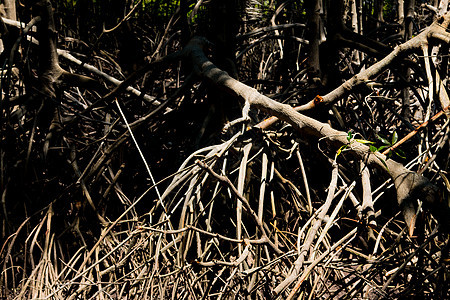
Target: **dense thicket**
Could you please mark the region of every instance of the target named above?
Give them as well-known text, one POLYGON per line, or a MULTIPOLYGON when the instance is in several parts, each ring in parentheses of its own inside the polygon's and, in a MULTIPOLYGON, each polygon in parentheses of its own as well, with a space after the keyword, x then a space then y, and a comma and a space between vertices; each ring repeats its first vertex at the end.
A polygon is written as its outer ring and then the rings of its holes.
POLYGON ((351 299, 406 298, 448 298, 450 220, 448 56, 450 43, 448 1, 388 0, 321 0, 299 1, 227 0, 191 1, 121 0, 46 0, 17 2, 6 0, 2 2, 1 52, 0 179, 1 198, 0 297, 22 299, 195 299, 346 298, 351 299))

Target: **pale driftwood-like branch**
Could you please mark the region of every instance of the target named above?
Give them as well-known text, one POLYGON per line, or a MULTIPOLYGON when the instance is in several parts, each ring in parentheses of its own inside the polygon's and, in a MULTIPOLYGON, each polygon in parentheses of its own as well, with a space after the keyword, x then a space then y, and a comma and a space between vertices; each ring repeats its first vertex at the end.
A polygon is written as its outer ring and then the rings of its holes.
POLYGON ((199 166, 205 170, 215 178, 227 186, 231 190, 241 203, 246 209, 258 227, 262 235, 262 240, 264 240, 276 253, 281 254, 283 253, 269 238, 262 222, 258 217, 257 213, 252 209, 247 199, 244 197, 242 195, 226 176, 222 176, 216 173, 211 167, 204 163, 198 160, 197 163, 199 166))
POLYGON ((371 191, 370 177, 370 173, 365 163, 362 161, 360 162, 361 170, 361 178, 363 190, 363 198, 362 205, 360 209, 360 213, 361 217, 366 217, 369 224, 376 226, 375 215, 371 191))
MULTIPOLYGON (((348 141, 347 133, 333 129, 329 124, 323 123, 299 113, 291 106, 277 102, 261 94, 256 90, 234 79, 213 64, 204 54, 203 47, 208 43, 203 37, 194 37, 188 44, 184 50, 184 55, 189 56, 193 63, 199 75, 219 88, 256 108, 260 109, 290 124, 301 133, 321 138, 336 148, 346 145, 352 155, 361 160, 365 160, 368 165, 375 166, 386 171, 392 178, 396 188, 398 204, 402 206, 405 219, 409 228, 409 233, 412 234, 415 223, 415 202, 413 197, 419 197, 431 206, 439 219, 446 218, 442 212, 443 206, 437 202, 438 189, 424 177, 409 170, 399 163, 378 152, 372 152, 369 147, 354 140, 348 141)), ((329 97, 341 97, 345 91, 351 90, 356 84, 367 80, 367 74, 354 77, 352 81, 345 83, 329 97)), ((376 68, 384 69, 388 67, 390 62, 405 49, 411 49, 417 40, 398 47, 385 59, 376 68)), ((426 38, 428 34, 421 37, 426 38)), ((436 28, 437 25, 429 28, 436 28)))
MULTIPOLYGON (((433 40, 439 41, 450 44, 450 33, 445 30, 449 27, 450 19, 450 13, 447 13, 438 19, 418 35, 402 44, 397 46, 394 50, 379 61, 368 68, 358 73, 330 92, 323 96, 318 96, 304 105, 295 107, 295 110, 300 112, 312 109, 318 105, 327 105, 332 104, 351 92, 356 87, 365 84, 370 86, 372 77, 374 78, 390 67, 392 63, 415 50, 419 49, 424 45, 428 45, 433 40)), ((439 99, 442 107, 447 107, 449 104, 449 98, 441 82, 437 78, 439 86, 439 99)), ((278 120, 276 116, 268 119, 259 124, 260 128, 265 128, 273 124, 278 120)))
MULTIPOLYGON (((394 181, 411 229, 415 215, 414 197, 432 198, 436 189, 421 174, 434 174, 433 183, 448 187, 448 159, 441 154, 448 140, 448 121, 436 123, 423 136, 418 156, 405 165, 419 172, 409 172, 401 165, 361 145, 353 136, 300 114, 231 79, 209 62, 200 49, 206 40, 197 37, 187 47, 144 66, 99 100, 95 94, 70 88, 62 99, 70 99, 58 110, 65 120, 82 109, 79 130, 62 131, 62 147, 52 147, 52 153, 60 153, 50 168, 42 169, 38 152, 28 152, 30 177, 19 175, 26 150, 20 140, 41 141, 42 133, 36 124, 30 130, 30 113, 21 117, 15 135, 5 134, 0 159, 5 188, 1 196, 5 221, 13 229, 0 248, 2 264, 0 298, 40 299, 179 298, 284 298, 355 298, 374 299, 381 298, 430 297, 447 299, 448 293, 445 283, 445 263, 448 258, 448 230, 439 235, 436 220, 426 211, 422 212, 414 238, 408 237, 397 212, 384 208, 393 202, 391 194, 394 181), (189 134, 179 138, 187 128, 170 127, 186 121, 196 129, 202 111, 191 111, 205 106, 204 86, 230 93, 222 99, 237 97, 244 101, 243 117, 230 122, 218 145, 205 144, 205 148, 195 151, 189 134), (167 64, 184 59, 193 71, 191 75, 177 77, 177 91, 154 110, 146 114, 132 101, 126 103, 128 112, 138 120, 128 123, 121 105, 115 110, 99 104, 120 101, 120 95, 145 74, 150 89, 159 83, 151 78, 172 78, 180 72, 159 73, 167 64), (272 131, 245 130, 253 119, 248 118, 250 108, 263 110, 292 124, 272 131), (156 182, 150 182, 142 164, 133 155, 132 142, 125 142, 135 134, 148 138, 143 145, 151 156, 150 167, 159 168, 156 182), (8 209, 18 207, 17 197, 24 197, 25 215, 31 215, 18 229, 8 209), (320 152, 312 150, 318 139, 324 154, 332 156, 334 150, 340 149, 339 165, 334 161, 330 169, 323 165, 320 152), (360 221, 357 212, 374 204, 378 225, 360 221), (154 112, 168 108, 178 110, 162 118, 153 119, 154 112), (203 84, 193 87, 192 82, 200 78, 194 73, 203 76, 203 84), (47 210, 34 212, 50 200, 47 210), (59 163, 67 160, 69 169, 60 168, 59 163), (379 178, 383 171, 394 179, 379 178), (166 190, 159 198, 155 187, 166 190), (383 170, 371 172, 374 166, 383 170), (31 189, 19 190, 29 184, 31 189), (178 117, 190 114, 186 119, 178 117)), ((381 98, 397 102, 384 112, 387 102, 378 103, 371 94, 361 104, 351 90, 343 99, 348 105, 342 106, 342 128, 366 128, 365 109, 370 109, 374 124, 384 131, 398 125, 399 93, 403 88, 388 71, 375 77, 381 98), (385 81, 391 89, 383 89, 385 81)), ((419 94, 429 94, 425 85, 411 97, 421 103, 410 102, 411 117, 419 119, 426 107, 419 94)), ((446 90, 432 67, 421 78, 434 77, 435 100, 446 90)), ((277 76, 278 60, 271 54, 264 67, 270 76, 277 76)), ((253 61, 265 59, 266 49, 241 66, 247 69, 253 61)), ((57 81, 83 80, 63 73, 57 81)), ((289 88, 298 88, 297 80, 306 73, 300 71, 289 88)), ((436 206, 440 220, 446 220, 445 211, 436 206)), ((278 87, 275 91, 269 87, 266 91, 282 98, 278 87)), ((15 99, 8 109, 23 101, 15 99)), ((173 29, 171 20, 164 35, 173 29)), ((353 61, 344 61, 351 71, 353 61)), ((406 58, 400 58, 395 63, 398 67, 406 58)), ((407 158, 416 151, 414 147, 408 151, 407 158)), ((368 68, 367 61, 361 61, 361 67, 368 68)), ((412 80, 408 90, 419 83, 412 80)), ((298 57, 311 57, 302 51, 298 57)))
MULTIPOLYGON (((83 67, 88 71, 118 86, 124 82, 108 74, 101 71, 97 68, 89 64, 83 62, 75 57, 67 51, 59 49, 57 51, 60 56, 63 57, 71 62, 83 67)), ((162 103, 154 97, 146 94, 142 95, 142 92, 136 89, 131 86, 127 86, 125 89, 130 93, 138 97, 143 97, 143 99, 157 106, 162 103)))
POLYGON ((381 60, 370 67, 357 74, 329 93, 319 99, 315 99, 297 108, 298 112, 309 109, 313 107, 317 104, 331 104, 346 95, 355 87, 362 84, 370 84, 370 79, 380 74, 385 70, 397 59, 429 43, 430 39, 437 39, 449 43, 450 41, 450 34, 445 31, 450 21, 450 14, 447 14, 437 20, 418 35, 402 44, 397 46, 394 50, 381 60))
MULTIPOLYGON (((58 55, 96 75, 101 77, 111 83, 117 86, 121 85, 124 82, 100 70, 94 66, 79 60, 68 51, 57 48, 55 43, 52 45, 58 55)), ((55 80, 60 77, 71 86, 95 87, 98 83, 97 80, 78 74, 73 74, 61 69, 54 53, 55 52, 48 52, 52 54, 52 63, 57 62, 58 67, 55 69, 59 70, 57 78, 55 80)), ((125 87, 126 91, 138 97, 140 97, 156 106, 158 106, 162 103, 154 97, 143 93, 129 85, 125 87)), ((3 22, 8 25, 18 27, 26 27, 25 23, 12 20, 6 18, 2 18, 3 22)), ((33 44, 40 44, 37 40, 31 37, 27 37, 33 44)), ((32 25, 31 31, 36 33, 37 27, 32 25)), ((165 112, 170 111, 168 107, 165 112)))
POLYGON ((274 289, 274 293, 278 295, 290 285, 298 277, 301 272, 305 259, 312 245, 318 231, 324 219, 327 214, 330 207, 335 196, 335 192, 337 187, 338 171, 338 165, 333 161, 334 166, 333 167, 332 176, 330 184, 328 188, 328 192, 327 197, 325 202, 321 208, 320 212, 313 224, 304 242, 303 243, 297 259, 294 263, 294 267, 288 276, 274 289))

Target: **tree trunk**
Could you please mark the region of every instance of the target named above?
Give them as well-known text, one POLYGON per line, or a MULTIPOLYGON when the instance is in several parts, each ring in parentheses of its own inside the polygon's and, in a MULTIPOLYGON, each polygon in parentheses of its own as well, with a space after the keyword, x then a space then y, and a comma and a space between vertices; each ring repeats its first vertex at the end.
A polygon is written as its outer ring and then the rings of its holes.
POLYGON ((308 22, 307 38, 309 41, 309 49, 310 57, 308 63, 310 70, 311 77, 315 80, 321 80, 322 73, 320 65, 320 53, 319 49, 321 36, 320 29, 320 23, 321 21, 320 12, 322 8, 322 0, 315 0, 313 1, 309 1, 305 4, 308 17, 309 15, 308 22))

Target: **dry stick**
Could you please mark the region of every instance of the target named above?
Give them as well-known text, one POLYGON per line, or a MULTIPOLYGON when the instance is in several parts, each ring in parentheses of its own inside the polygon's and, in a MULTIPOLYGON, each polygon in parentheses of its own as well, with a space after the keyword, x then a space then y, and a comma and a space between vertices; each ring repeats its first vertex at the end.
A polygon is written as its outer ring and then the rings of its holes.
POLYGON ((194 22, 194 18, 195 18, 199 9, 203 2, 203 0, 198 0, 193 9, 192 10, 189 20, 188 21, 190 26, 194 22))
POLYGON ((158 198, 161 203, 161 204, 165 211, 166 211, 164 205, 161 200, 161 195, 160 195, 158 187, 156 186, 156 182, 153 176, 149 166, 134 135, 129 123, 128 122, 125 115, 124 114, 119 103, 116 97, 115 101, 114 101, 126 125, 132 139, 144 164, 148 173, 152 183, 155 187, 155 190, 157 194, 158 198))
MULTIPOLYGON (((100 272, 100 268, 98 263, 97 263, 95 269, 96 275, 97 278, 101 278, 100 272)), ((97 280, 96 285, 98 290, 102 290, 102 284, 101 280, 97 280)), ((99 260, 99 248, 97 248, 95 252, 95 258, 96 262, 100 261, 99 260)), ((103 300, 104 298, 102 293, 100 293, 99 296, 99 300, 103 300)))
MULTIPOLYGON (((314 283, 312 287, 309 295, 308 300, 312 300, 314 296, 314 294, 320 281, 325 282, 325 275, 323 274, 320 275, 320 278, 316 278, 318 277, 316 273, 316 275, 312 280, 314 283)), ((303 290, 300 296, 301 298, 303 294, 303 290)))
POLYGON ((71 272, 76 272, 75 268, 75 264, 76 264, 83 254, 82 251, 86 250, 87 249, 83 246, 74 254, 73 254, 69 261, 66 264, 65 262, 61 260, 61 262, 64 266, 64 267, 59 273, 54 282, 56 283, 62 277, 61 281, 64 281, 68 276, 71 272), (66 270, 68 270, 67 272, 66 274, 66 270))
MULTIPOLYGON (((80 182, 85 176, 87 171, 92 165, 95 159, 102 149, 104 144, 103 140, 98 147, 98 148, 90 160, 88 164, 84 169, 84 171, 80 174, 78 179, 76 182, 76 184, 80 184, 80 182)), ((76 160, 75 149, 72 149, 73 154, 73 158, 70 159, 76 160)), ((79 171, 80 170, 76 171, 79 172, 79 171)))
MULTIPOLYGON (((129 86, 135 78, 144 72, 149 71, 149 68, 157 64, 169 62, 177 59, 181 57, 179 52, 169 56, 148 64, 130 76, 130 77, 123 81, 117 79, 99 70, 99 69, 76 58, 66 50, 56 49, 57 54, 72 62, 101 77, 117 86, 117 88, 112 92, 118 91, 123 88, 135 96, 140 97, 158 107, 162 103, 155 97, 144 94, 138 90, 130 86, 129 86)), ((91 79, 85 76, 73 74, 63 71, 62 72, 61 76, 66 76, 73 80, 78 78, 81 81, 85 81, 90 83, 91 79)), ((24 23, 2 18, 5 23, 14 26, 22 28, 27 25, 24 23)), ((28 38, 33 44, 40 44, 35 38, 29 37, 28 38)), ((165 113, 171 111, 171 108, 166 108, 165 113)), ((32 31, 36 31, 36 27, 32 26, 32 31)))
MULTIPOLYGON (((104 152, 102 155, 93 166, 87 174, 85 178, 89 178, 94 175, 95 172, 104 164, 107 159, 123 142, 127 140, 130 135, 129 131, 124 132, 118 139, 114 141, 114 143, 104 150, 104 152)), ((186 80, 185 84, 180 88, 165 102, 161 105, 145 116, 129 124, 130 129, 134 129, 143 124, 147 120, 162 109, 169 103, 173 100, 177 98, 187 87, 191 82, 193 76, 189 76, 186 80)), ((113 90, 109 95, 114 95, 115 93, 113 90)), ((92 109, 93 105, 90 106, 92 109)))
MULTIPOLYGON (((85 63, 71 55, 68 51, 64 50, 57 49, 57 53, 61 56, 74 63, 99 76, 103 78, 117 86, 112 92, 107 95, 107 97, 111 97, 121 90, 124 89, 135 96, 140 97, 156 106, 158 106, 162 103, 156 99, 158 98, 148 95, 144 94, 138 90, 130 86, 136 77, 140 75, 146 71, 149 71, 149 67, 155 64, 164 63, 164 59, 150 63, 134 73, 127 78, 123 81, 117 79, 99 70, 95 67, 89 64, 85 63)), ((172 58, 172 55, 170 57, 169 62, 172 58)), ((166 111, 170 111, 170 109, 166 109, 166 111)))
MULTIPOLYGON (((258 272, 264 269, 267 269, 271 267, 275 264, 285 259, 286 258, 293 256, 298 252, 294 250, 291 250, 281 255, 269 262, 264 265, 246 270, 245 270, 241 273, 246 276, 250 275, 256 272, 258 272)), ((309 264, 311 262, 307 261, 306 260, 305 264, 309 264)))
POLYGON ((361 175, 361 179, 363 190, 363 198, 362 205, 359 213, 361 217, 364 215, 366 216, 369 224, 376 226, 375 216, 374 211, 372 195, 371 190, 370 178, 370 174, 369 170, 364 161, 360 161, 361 175))
MULTIPOLYGON (((100 277, 105 275, 115 270, 117 270, 123 267, 127 262, 128 257, 132 255, 136 250, 140 250, 143 249, 142 244, 146 241, 141 239, 139 242, 132 240, 128 246, 127 252, 126 252, 120 260, 113 265, 104 270, 100 271, 99 272, 100 277)), ((97 262, 98 261, 98 257, 96 257, 97 262)))
MULTIPOLYGON (((435 84, 433 81, 431 69, 431 64, 432 62, 434 67, 434 62, 431 58, 435 56, 432 54, 440 48, 436 46, 433 48, 431 57, 428 56, 428 45, 423 45, 424 58, 426 65, 426 72, 429 79, 430 85, 436 88, 438 96, 440 101, 441 107, 448 107, 450 104, 450 100, 446 89, 441 79, 437 68, 435 68, 435 84)), ((430 96, 429 110, 431 110, 431 104, 433 95, 433 91, 431 88, 429 92, 430 96)), ((427 110, 427 116, 424 121, 428 121, 429 116, 427 110)), ((447 10, 447 4, 445 4, 445 10, 447 10)), ((450 115, 447 114, 447 117, 450 118, 450 115)))
MULTIPOLYGON (((213 219, 212 217, 213 213, 214 201, 213 201, 218 194, 221 186, 220 187, 220 182, 217 182, 215 186, 213 194, 207 206, 209 205, 209 208, 208 215, 205 221, 207 231, 211 231, 212 229, 212 223, 213 219)), ((225 174, 225 172, 227 164, 227 158, 226 156, 223 160, 222 167, 222 174, 225 174)))
POLYGON ((444 109, 440 111, 435 115, 427 121, 424 122, 418 126, 415 130, 411 132, 392 146, 387 149, 381 154, 386 155, 390 152, 394 150, 407 141, 415 135, 422 129, 429 125, 430 123, 435 121, 440 117, 443 115, 448 113, 449 111, 450 106, 448 106, 444 108, 444 109))
POLYGON ((235 275, 237 272, 237 268, 235 268, 229 277, 225 280, 226 284, 223 287, 220 292, 220 297, 219 295, 218 300, 221 300, 224 295, 226 290, 227 290, 229 284, 232 283, 232 280, 235 275))
POLYGON ((102 197, 104 199, 107 197, 110 192, 112 188, 116 187, 116 184, 119 177, 123 171, 123 170, 125 167, 125 163, 122 163, 119 169, 115 175, 114 174, 110 174, 115 176, 112 176, 112 179, 109 184, 109 185, 103 194, 102 197))
MULTIPOLYGON (((26 289, 30 284, 30 283, 32 280, 40 270, 39 265, 35 267, 34 267, 32 272, 28 278, 25 283, 23 283, 21 290, 19 294, 15 299, 24 299, 24 295, 27 291, 26 289)), ((34 291, 35 291, 35 289, 31 289, 34 291)), ((41 262, 39 263, 42 263, 42 259, 41 262)))
POLYGON ((211 267, 219 265, 225 266, 236 267, 241 266, 243 262, 248 256, 250 253, 251 245, 249 244, 248 243, 237 260, 229 262, 225 261, 213 260, 214 261, 204 262, 199 262, 201 261, 195 262, 199 265, 203 267, 211 267))
MULTIPOLYGON (((317 209, 314 213, 306 222, 300 229, 300 226, 298 231, 297 246, 297 254, 300 255, 301 253, 302 248, 301 243, 303 235, 310 224, 311 223, 313 222, 322 210, 323 209, 325 204, 322 205, 322 206, 317 209)), ((334 195, 336 196, 339 194, 337 193, 334 195)))
POLYGON ((382 290, 383 292, 386 291, 389 285, 396 277, 406 266, 416 254, 429 244, 429 243, 435 236, 439 231, 438 232, 438 227, 436 227, 427 239, 412 253, 407 257, 400 267, 398 267, 394 274, 389 278, 387 282, 383 285, 382 290))
POLYGON ((164 234, 177 234, 192 230, 197 232, 208 236, 212 238, 215 238, 234 243, 241 244, 243 243, 256 244, 256 245, 265 243, 266 241, 263 239, 254 240, 248 239, 242 239, 240 240, 228 237, 217 233, 213 233, 199 228, 191 225, 187 225, 186 227, 174 230, 167 230, 159 229, 151 227, 141 227, 139 228, 143 229, 164 234))
POLYGON ((443 83, 441 79, 437 67, 436 69, 435 76, 436 80, 439 84, 439 86, 437 87, 439 90, 439 98, 441 106, 442 107, 447 107, 450 105, 450 101, 449 96, 447 92, 446 88, 443 83))
MULTIPOLYGON (((249 143, 244 146, 243 151, 243 157, 242 157, 239 169, 238 182, 237 190, 239 195, 244 195, 245 179, 246 179, 247 167, 248 158, 250 151, 252 147, 252 143, 249 143)), ((242 239, 242 201, 237 201, 236 212, 236 234, 238 240, 242 239)), ((242 246, 240 243, 238 246, 238 255, 241 256, 242 254, 242 246)), ((241 264, 239 267, 241 272, 243 271, 243 267, 241 264)), ((258 220, 262 223, 258 216, 258 220)))
POLYGON ((243 133, 239 132, 227 141, 221 144, 217 145, 210 146, 200 149, 193 153, 186 159, 184 161, 178 170, 179 174, 176 175, 163 193, 162 197, 163 201, 169 194, 173 192, 176 187, 183 182, 190 176, 195 174, 199 171, 200 167, 195 166, 191 169, 187 170, 184 172, 179 172, 183 169, 186 168, 187 164, 196 156, 203 152, 210 151, 206 154, 205 159, 211 158, 215 156, 220 157, 227 151, 238 137, 243 133))
POLYGON ((71 164, 74 170, 75 174, 79 179, 78 180, 80 184, 83 193, 87 201, 95 213, 102 226, 106 227, 109 223, 99 214, 84 180, 82 179, 82 175, 79 169, 76 159, 75 149, 71 149, 70 158, 71 160, 71 164))
POLYGON ((347 198, 356 185, 356 181, 353 181, 351 185, 347 187, 345 193, 341 198, 335 207, 333 211, 329 217, 319 237, 316 242, 314 249, 311 253, 310 260, 312 260, 314 255, 319 248, 322 241, 325 237, 328 231, 331 227, 337 215, 343 204, 343 203, 347 198))
POLYGON ((298 257, 294 263, 294 267, 289 276, 284 279, 274 290, 275 295, 279 295, 284 290, 296 279, 299 274, 304 262, 307 253, 310 249, 323 220, 329 209, 334 198, 335 193, 337 185, 338 173, 338 165, 334 160, 331 181, 329 186, 326 200, 316 220, 312 226, 304 242, 298 257))
MULTIPOLYGON (((259 194, 258 205, 258 217, 262 223, 263 222, 264 202, 266 188, 267 182, 268 160, 268 156, 265 150, 262 154, 261 169, 261 177, 259 194)), ((255 257, 254 266, 261 266, 261 255, 262 247, 256 247, 255 253, 255 257)), ((250 293, 256 282, 258 277, 258 273, 254 273, 250 280, 246 290, 250 293)), ((265 142, 265 146, 267 146, 267 142, 265 142)))
MULTIPOLYGON (((40 232, 45 221, 48 216, 46 213, 42 220, 37 227, 36 231, 33 237, 32 241, 30 245, 30 249, 29 253, 32 254, 33 252, 34 247, 37 243, 37 239, 40 232)), ((34 262, 33 255, 30 255, 32 266, 33 270, 34 268, 34 262)), ((28 236, 31 237, 31 236, 32 235, 28 236)), ((26 242, 28 240, 27 238, 26 242)))
MULTIPOLYGON (((293 197, 293 203, 297 213, 300 213, 300 208, 307 210, 304 205, 302 205, 298 199, 304 198, 302 194, 295 184, 293 183, 289 180, 283 177, 281 173, 275 168, 273 168, 274 174, 276 175, 283 185, 287 185, 291 190, 291 193, 297 197, 293 197)), ((271 197, 272 203, 274 203, 274 197, 271 197)), ((272 218, 276 218, 276 214, 274 214, 272 218)), ((270 194, 273 195, 273 193, 270 194)))
MULTIPOLYGON (((189 186, 185 194, 184 198, 185 198, 181 213, 181 215, 179 219, 179 223, 178 227, 182 228, 186 226, 188 222, 192 224, 191 220, 187 221, 185 220, 189 208, 189 216, 187 217, 192 217, 192 211, 193 213, 192 204, 194 196, 192 196, 193 191, 195 187, 198 187, 199 175, 198 173, 192 177, 189 183, 189 186)), ((184 265, 190 246, 192 237, 191 232, 187 232, 187 234, 182 233, 180 236, 182 239, 179 248, 180 249, 177 253, 177 262, 180 266, 184 265)))
POLYGON ((103 240, 108 234, 129 211, 133 209, 135 205, 139 203, 144 197, 153 187, 153 186, 147 190, 133 203, 108 227, 103 230, 101 235, 96 243, 86 256, 85 260, 83 262, 79 268, 75 277, 75 278, 79 278, 82 274, 80 270, 84 268, 88 262, 89 258, 91 257, 95 250, 100 244, 103 240))
POLYGON ((309 44, 309 41, 298 37, 287 35, 289 36, 275 35, 266 35, 261 37, 257 39, 250 42, 245 49, 241 50, 236 56, 237 59, 241 57, 250 50, 255 47, 261 44, 261 42, 268 40, 276 39, 281 44, 281 40, 285 40, 289 39, 303 44, 309 44))
MULTIPOLYGON (((0 251, 0 258, 4 258, 1 271, 1 273, 0 271, 1 276, 0 278, 3 285, 4 283, 6 287, 6 274, 7 270, 6 267, 8 259, 11 255, 12 249, 19 234, 22 228, 27 224, 30 219, 30 217, 29 217, 23 221, 16 231, 16 232, 9 236, 4 242, 0 251), (12 239, 6 251, 5 255, 2 255, 2 254, 9 239, 12 239)), ((7 293, 6 291, 6 295, 7 297, 7 293)), ((26 254, 26 249, 25 252, 26 254)))
POLYGON ((434 97, 434 93, 435 83, 433 80, 432 72, 431 71, 430 58, 428 52, 428 42, 421 45, 423 46, 421 46, 424 56, 425 66, 428 82, 428 95, 429 101, 426 113, 425 120, 427 122, 430 117, 431 111, 434 97))
POLYGON ((203 169, 205 170, 215 178, 219 181, 226 185, 237 197, 239 201, 241 201, 243 205, 246 209, 257 225, 262 235, 262 239, 278 254, 282 254, 283 252, 275 246, 271 240, 269 239, 263 224, 260 220, 255 212, 251 207, 249 203, 246 198, 241 195, 237 189, 226 176, 222 176, 218 174, 209 166, 203 162, 197 159, 197 164, 203 169))
MULTIPOLYGON (((289 0, 284 2, 276 9, 276 10, 270 20, 273 27, 274 27, 275 35, 279 36, 279 32, 275 22, 276 18, 281 11, 291 2, 293 1, 289 0)), ((283 58, 283 46, 280 40, 278 40, 278 44, 280 48, 280 56, 282 60, 283 58)))
MULTIPOLYGON (((137 231, 133 232, 126 238, 116 246, 110 251, 102 257, 102 258, 91 265, 84 270, 73 278, 67 283, 63 284, 54 292, 47 297, 51 297, 53 295, 58 291, 67 286, 71 283, 74 283, 76 279, 82 277, 88 272, 92 270, 99 264, 107 258, 118 249, 119 249, 127 242, 132 238, 133 238, 137 231)), ((82 265, 83 267, 86 265, 82 265)))
POLYGON ((297 146, 296 153, 297 157, 299 161, 300 167, 302 173, 302 177, 304 182, 306 193, 308 204, 308 211, 311 216, 312 214, 312 204, 309 187, 307 178, 306 173, 301 155, 299 150, 297 146))
POLYGON ((101 33, 108 33, 113 31, 119 27, 122 23, 129 20, 136 9, 140 4, 141 4, 142 0, 138 0, 137 2, 127 15, 121 20, 120 21, 117 25, 110 29, 103 28, 103 32, 101 33))
MULTIPOLYGON (((16 299, 21 299, 27 291, 27 288, 30 283, 36 284, 40 281, 35 279, 36 273, 39 280, 39 276, 41 276, 42 266, 46 260, 41 258, 37 266, 34 266, 34 262, 32 261, 33 266, 32 267, 33 271, 24 284, 19 295, 16 299)), ((40 223, 33 238, 32 242, 30 246, 30 253, 33 253, 33 249, 35 244, 37 243, 37 239, 40 232, 45 221, 47 220, 47 226, 50 226, 51 222, 51 218, 53 214, 52 206, 50 205, 49 209, 40 223)), ((50 232, 47 233, 45 246, 49 247, 48 246, 48 237, 50 234, 50 232)), ((45 256, 45 249, 43 249, 43 256, 45 256)), ((5 259, 5 265, 7 260, 5 259)), ((40 289, 34 290, 39 291, 40 289)))
POLYGON ((379 232, 376 241, 372 254, 374 257, 378 251, 378 248, 381 243, 381 240, 384 232, 389 224, 397 217, 399 213, 397 213, 397 214, 389 219, 383 226, 379 232))
POLYGON ((189 185, 186 192, 185 191, 184 200, 185 198, 184 203, 182 209, 181 214, 179 218, 179 223, 178 227, 181 228, 185 227, 187 225, 185 220, 188 209, 189 204, 192 202, 192 193, 194 189, 194 188, 197 184, 199 178, 199 174, 198 173, 192 177, 189 182, 189 185))
POLYGON ((45 263, 46 276, 43 279, 42 287, 43 285, 42 293, 45 293, 45 291, 50 285, 49 279, 49 275, 47 272, 51 271, 51 258, 50 260, 51 255, 50 255, 53 244, 54 233, 51 234, 52 222, 52 218, 54 214, 53 210, 53 206, 54 205, 50 204, 48 212, 47 224, 47 229, 45 235, 45 240, 43 252, 43 259, 45 263))
POLYGON ((263 217, 264 203, 265 193, 267 182, 268 161, 268 157, 266 152, 263 152, 262 157, 262 161, 261 163, 262 165, 260 191, 259 195, 258 216, 262 223, 263 217))
MULTIPOLYGON (((431 167, 432 163, 433 164, 438 167, 438 173, 442 172, 440 171, 441 168, 437 165, 435 161, 439 153, 440 149, 442 149, 446 144, 449 138, 448 129, 447 130, 447 131, 441 138, 438 142, 437 146, 435 146, 435 150, 434 154, 430 157, 426 163, 418 172, 419 174, 423 174, 427 169, 431 167)), ((448 124, 449 124, 450 121, 449 120, 445 123, 448 124)))
POLYGON ((301 286, 304 281, 309 275, 316 265, 318 264, 323 260, 333 251, 350 238, 357 233, 358 228, 355 228, 351 231, 326 251, 319 256, 316 260, 309 265, 298 280, 297 283, 289 295, 286 299, 288 300, 293 298, 296 293, 301 286))
MULTIPOLYGON (((136 280, 142 280, 145 274, 148 274, 148 270, 147 267, 150 261, 154 260, 156 255, 145 261, 140 265, 139 265, 133 270, 119 278, 116 279, 115 282, 110 281, 107 286, 106 286, 102 289, 105 289, 110 286, 122 281, 132 273, 139 269, 143 267, 143 269, 137 277, 136 280)), ((165 252, 170 248, 173 246, 173 242, 170 242, 160 250, 161 253, 165 252)), ((178 242, 180 238, 177 238, 176 242, 178 242)), ((149 293, 145 293, 143 294, 147 294, 149 293)))

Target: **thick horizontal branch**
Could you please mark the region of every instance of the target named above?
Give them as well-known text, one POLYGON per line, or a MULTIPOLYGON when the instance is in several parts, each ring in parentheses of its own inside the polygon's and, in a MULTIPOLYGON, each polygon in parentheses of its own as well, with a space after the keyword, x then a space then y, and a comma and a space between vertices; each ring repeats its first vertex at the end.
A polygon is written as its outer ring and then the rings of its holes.
POLYGON ((438 39, 448 43, 450 40, 450 36, 446 31, 450 17, 450 13, 447 13, 446 15, 436 21, 418 35, 402 44, 395 47, 395 49, 377 63, 355 75, 351 78, 335 89, 321 98, 320 101, 313 100, 306 104, 298 107, 296 110, 301 111, 314 107, 317 103, 324 104, 330 104, 340 99, 351 91, 355 87, 361 84, 368 84, 370 79, 375 77, 385 70, 397 59, 416 49, 420 48, 425 44, 429 43, 430 38, 438 39))
MULTIPOLYGON (((421 199, 430 204, 438 211, 436 200, 438 191, 425 177, 409 170, 399 163, 378 152, 371 152, 368 146, 353 140, 349 142, 347 138, 347 133, 333 129, 330 125, 323 123, 299 113, 291 106, 277 102, 261 94, 256 90, 234 79, 214 65, 204 54, 203 49, 207 42, 203 37, 194 37, 188 44, 184 50, 186 56, 189 56, 199 75, 219 88, 256 108, 266 112, 290 124, 301 133, 324 139, 337 148, 347 144, 350 153, 359 159, 366 161, 370 165, 375 166, 386 171, 393 179, 397 192, 398 203, 403 206, 404 214, 410 228, 414 226, 415 210, 410 198, 415 197, 424 197, 421 199)), ((397 47, 389 57, 395 57, 406 49, 414 46, 408 44, 397 47)), ((350 90, 356 85, 352 84, 344 84, 342 90, 350 90)), ((386 68, 391 60, 387 59, 377 68, 386 68)), ((357 82, 366 80, 366 74, 353 79, 357 82)), ((335 94, 342 93, 338 90, 335 94)), ((412 44, 419 40, 415 40, 412 44)))
MULTIPOLYGON (((450 34, 445 30, 448 28, 450 21, 450 13, 447 13, 436 21, 417 36, 398 46, 391 52, 382 59, 368 68, 355 75, 327 94, 323 96, 318 96, 304 105, 295 107, 295 110, 300 112, 308 110, 320 105, 325 105, 334 103, 348 94, 356 87, 362 84, 370 85, 370 80, 374 78, 390 67, 391 64, 401 57, 403 57, 412 51, 421 48, 423 44, 428 44, 430 40, 435 40, 446 43, 450 43, 450 34)), ((260 124, 260 127, 265 128, 275 123, 278 119, 275 117, 271 117, 260 124)))

